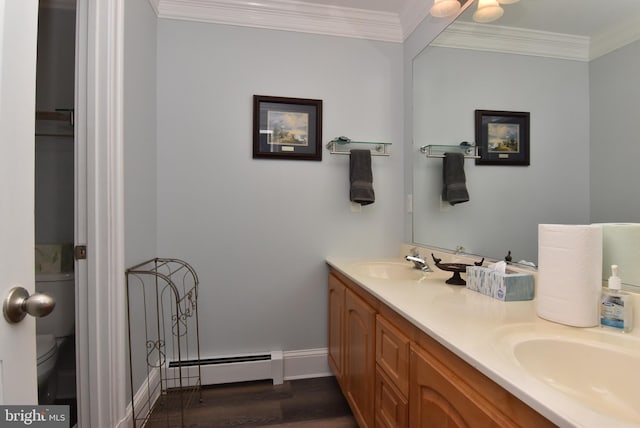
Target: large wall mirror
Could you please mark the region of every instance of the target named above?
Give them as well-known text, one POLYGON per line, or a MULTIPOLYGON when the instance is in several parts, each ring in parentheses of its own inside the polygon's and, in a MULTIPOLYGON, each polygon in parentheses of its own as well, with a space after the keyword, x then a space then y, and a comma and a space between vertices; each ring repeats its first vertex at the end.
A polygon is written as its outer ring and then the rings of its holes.
POLYGON ((640 1, 634 0, 521 0, 516 4, 503 5, 504 16, 488 24, 476 24, 471 17, 477 6, 473 5, 413 60, 414 143, 413 188, 413 241, 417 243, 500 259, 510 251, 514 261, 524 261, 537 265, 537 225, 543 223, 584 224, 606 222, 640 222, 640 132, 640 1), (441 200, 443 159, 426 157, 418 151, 422 145, 456 145, 464 141, 476 143, 474 110, 516 111, 530 113, 530 165, 476 165, 474 159, 466 159, 464 168, 470 201, 452 206, 441 200))

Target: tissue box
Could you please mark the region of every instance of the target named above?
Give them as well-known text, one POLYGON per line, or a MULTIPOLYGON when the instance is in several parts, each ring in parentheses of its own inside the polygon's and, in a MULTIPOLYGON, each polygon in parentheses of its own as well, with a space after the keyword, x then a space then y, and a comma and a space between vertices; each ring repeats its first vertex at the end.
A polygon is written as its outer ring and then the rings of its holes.
POLYGON ((532 274, 522 273, 502 273, 485 267, 473 266, 468 266, 466 270, 467 276, 466 287, 470 289, 503 301, 515 301, 532 300, 534 296, 534 279, 532 274))

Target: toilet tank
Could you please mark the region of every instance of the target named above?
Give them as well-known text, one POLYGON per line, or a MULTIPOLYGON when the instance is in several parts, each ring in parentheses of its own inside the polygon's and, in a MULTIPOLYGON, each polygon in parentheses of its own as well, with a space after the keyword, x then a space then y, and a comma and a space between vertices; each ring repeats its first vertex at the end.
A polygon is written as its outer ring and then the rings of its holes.
POLYGON ((58 338, 75 335, 75 279, 73 273, 36 273, 36 277, 35 288, 36 292, 46 294, 52 297, 55 301, 55 308, 50 314, 44 317, 36 319, 36 334, 50 334, 58 338))

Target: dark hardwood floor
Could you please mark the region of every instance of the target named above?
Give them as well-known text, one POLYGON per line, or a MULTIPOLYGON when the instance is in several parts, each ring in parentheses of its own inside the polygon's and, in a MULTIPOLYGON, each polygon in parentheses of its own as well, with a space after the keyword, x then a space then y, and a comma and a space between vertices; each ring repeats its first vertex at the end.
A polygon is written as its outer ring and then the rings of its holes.
MULTIPOLYGON (((318 378, 286 381, 281 385, 273 385, 271 381, 246 382, 202 388, 202 403, 193 404, 185 414, 185 427, 194 428, 234 427, 311 428, 355 428, 357 425, 334 377, 318 378)), ((152 428, 166 426, 163 421, 149 422, 146 426, 152 428)), ((154 413, 154 419, 159 415, 154 413)))

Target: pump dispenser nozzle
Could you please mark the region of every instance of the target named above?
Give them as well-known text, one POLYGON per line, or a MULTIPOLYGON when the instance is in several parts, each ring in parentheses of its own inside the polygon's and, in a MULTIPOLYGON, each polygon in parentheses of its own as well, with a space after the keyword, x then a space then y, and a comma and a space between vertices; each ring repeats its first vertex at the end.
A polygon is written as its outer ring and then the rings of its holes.
POLYGON ((615 265, 611 265, 611 275, 608 280, 608 288, 611 289, 616 290, 620 290, 621 288, 621 280, 619 276, 618 275, 618 265, 613 264, 615 265))

